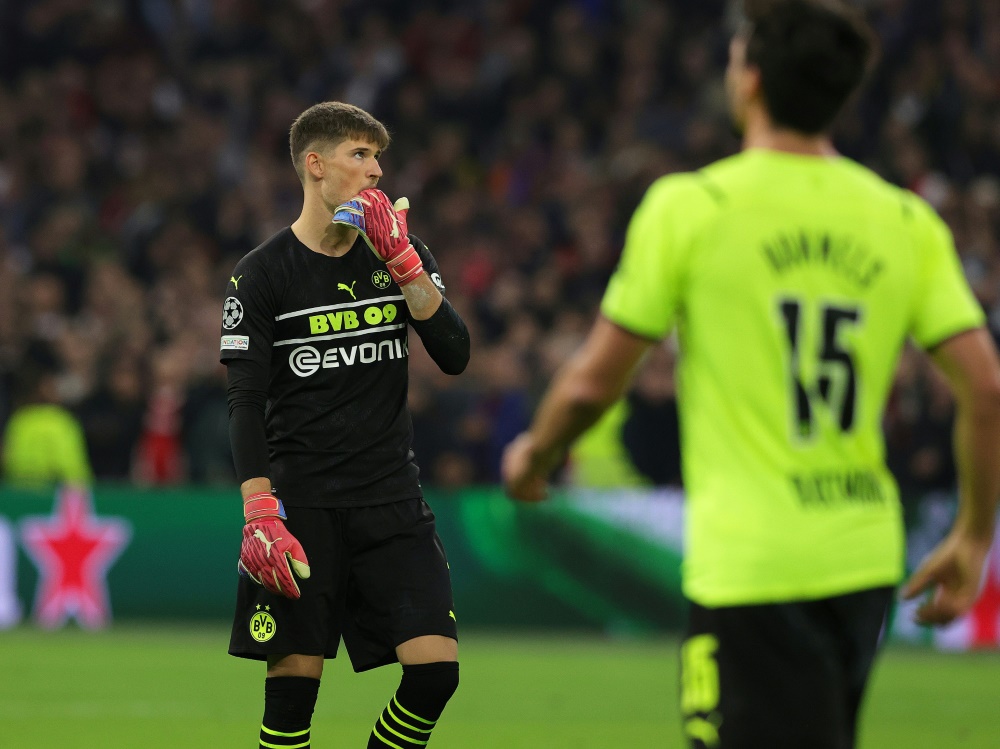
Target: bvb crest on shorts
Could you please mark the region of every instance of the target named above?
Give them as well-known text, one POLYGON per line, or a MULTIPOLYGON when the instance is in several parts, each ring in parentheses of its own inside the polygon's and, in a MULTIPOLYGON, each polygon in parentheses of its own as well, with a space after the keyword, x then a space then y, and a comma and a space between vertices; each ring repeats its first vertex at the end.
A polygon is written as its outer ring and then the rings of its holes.
POLYGON ((257 604, 257 610, 252 616, 250 620, 249 628, 251 636, 258 642, 267 642, 273 637, 276 631, 276 624, 274 619, 269 612, 270 606, 265 606, 262 612, 261 605, 257 604))

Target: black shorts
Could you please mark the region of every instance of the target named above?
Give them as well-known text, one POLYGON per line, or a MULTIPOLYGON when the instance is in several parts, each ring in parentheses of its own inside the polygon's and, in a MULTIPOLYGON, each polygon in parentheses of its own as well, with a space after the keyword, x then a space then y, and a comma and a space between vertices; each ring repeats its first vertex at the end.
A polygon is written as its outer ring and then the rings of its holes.
POLYGON ((703 749, 850 749, 854 747, 857 715, 892 595, 892 588, 877 588, 819 600, 713 608, 691 603, 687 636, 681 647, 681 706, 684 728, 692 747, 703 749))
POLYGON ((434 515, 422 498, 366 507, 337 509, 287 508, 286 528, 301 542, 310 565, 310 578, 298 581, 302 596, 294 601, 273 593, 241 576, 229 651, 234 656, 263 660, 270 654, 301 654, 335 658, 342 636, 354 670, 359 672, 398 661, 394 649, 406 640, 425 635, 441 635, 458 639, 448 564, 436 531, 434 515))

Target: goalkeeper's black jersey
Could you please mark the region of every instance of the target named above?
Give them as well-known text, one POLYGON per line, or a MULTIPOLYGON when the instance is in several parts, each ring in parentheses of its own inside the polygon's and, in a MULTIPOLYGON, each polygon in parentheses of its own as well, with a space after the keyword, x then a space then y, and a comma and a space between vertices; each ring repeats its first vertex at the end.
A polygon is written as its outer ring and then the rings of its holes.
MULTIPOLYGON (((345 255, 333 258, 310 250, 286 227, 241 259, 229 281, 224 305, 220 360, 225 364, 234 359, 251 359, 263 364, 269 373, 265 419, 272 486, 285 505, 330 507, 371 505, 422 496, 412 449, 412 425, 406 405, 408 372, 408 309, 401 291, 380 261, 360 237, 345 255)), ((437 263, 419 238, 409 235, 431 280, 443 291, 437 263)))

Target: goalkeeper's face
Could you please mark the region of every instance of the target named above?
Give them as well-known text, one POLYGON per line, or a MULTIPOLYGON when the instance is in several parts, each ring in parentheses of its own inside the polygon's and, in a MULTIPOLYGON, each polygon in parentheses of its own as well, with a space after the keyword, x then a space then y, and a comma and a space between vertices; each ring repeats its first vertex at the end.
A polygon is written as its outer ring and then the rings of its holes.
POLYGON ((363 190, 376 186, 382 174, 378 159, 382 152, 377 145, 365 140, 348 139, 331 148, 325 149, 321 157, 323 166, 320 184, 320 192, 325 205, 332 215, 338 206, 349 200, 363 190))

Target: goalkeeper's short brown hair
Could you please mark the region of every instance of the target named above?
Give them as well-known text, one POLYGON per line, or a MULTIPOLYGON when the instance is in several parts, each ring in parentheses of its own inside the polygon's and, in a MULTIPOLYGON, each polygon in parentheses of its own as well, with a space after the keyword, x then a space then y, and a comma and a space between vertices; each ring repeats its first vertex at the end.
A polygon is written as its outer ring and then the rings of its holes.
POLYGON ((748 28, 744 33, 747 39, 746 62, 760 70, 763 91, 768 111, 776 124, 809 134, 817 134, 828 129, 850 96, 858 89, 876 56, 878 44, 876 36, 860 12, 840 0, 745 0, 744 7, 748 28))
POLYGON ((299 115, 290 127, 289 142, 292 161, 300 180, 304 180, 304 165, 301 157, 309 150, 334 147, 344 140, 351 139, 365 140, 377 145, 381 151, 388 147, 390 139, 387 129, 381 122, 364 110, 354 105, 335 101, 328 101, 313 105, 299 115))

